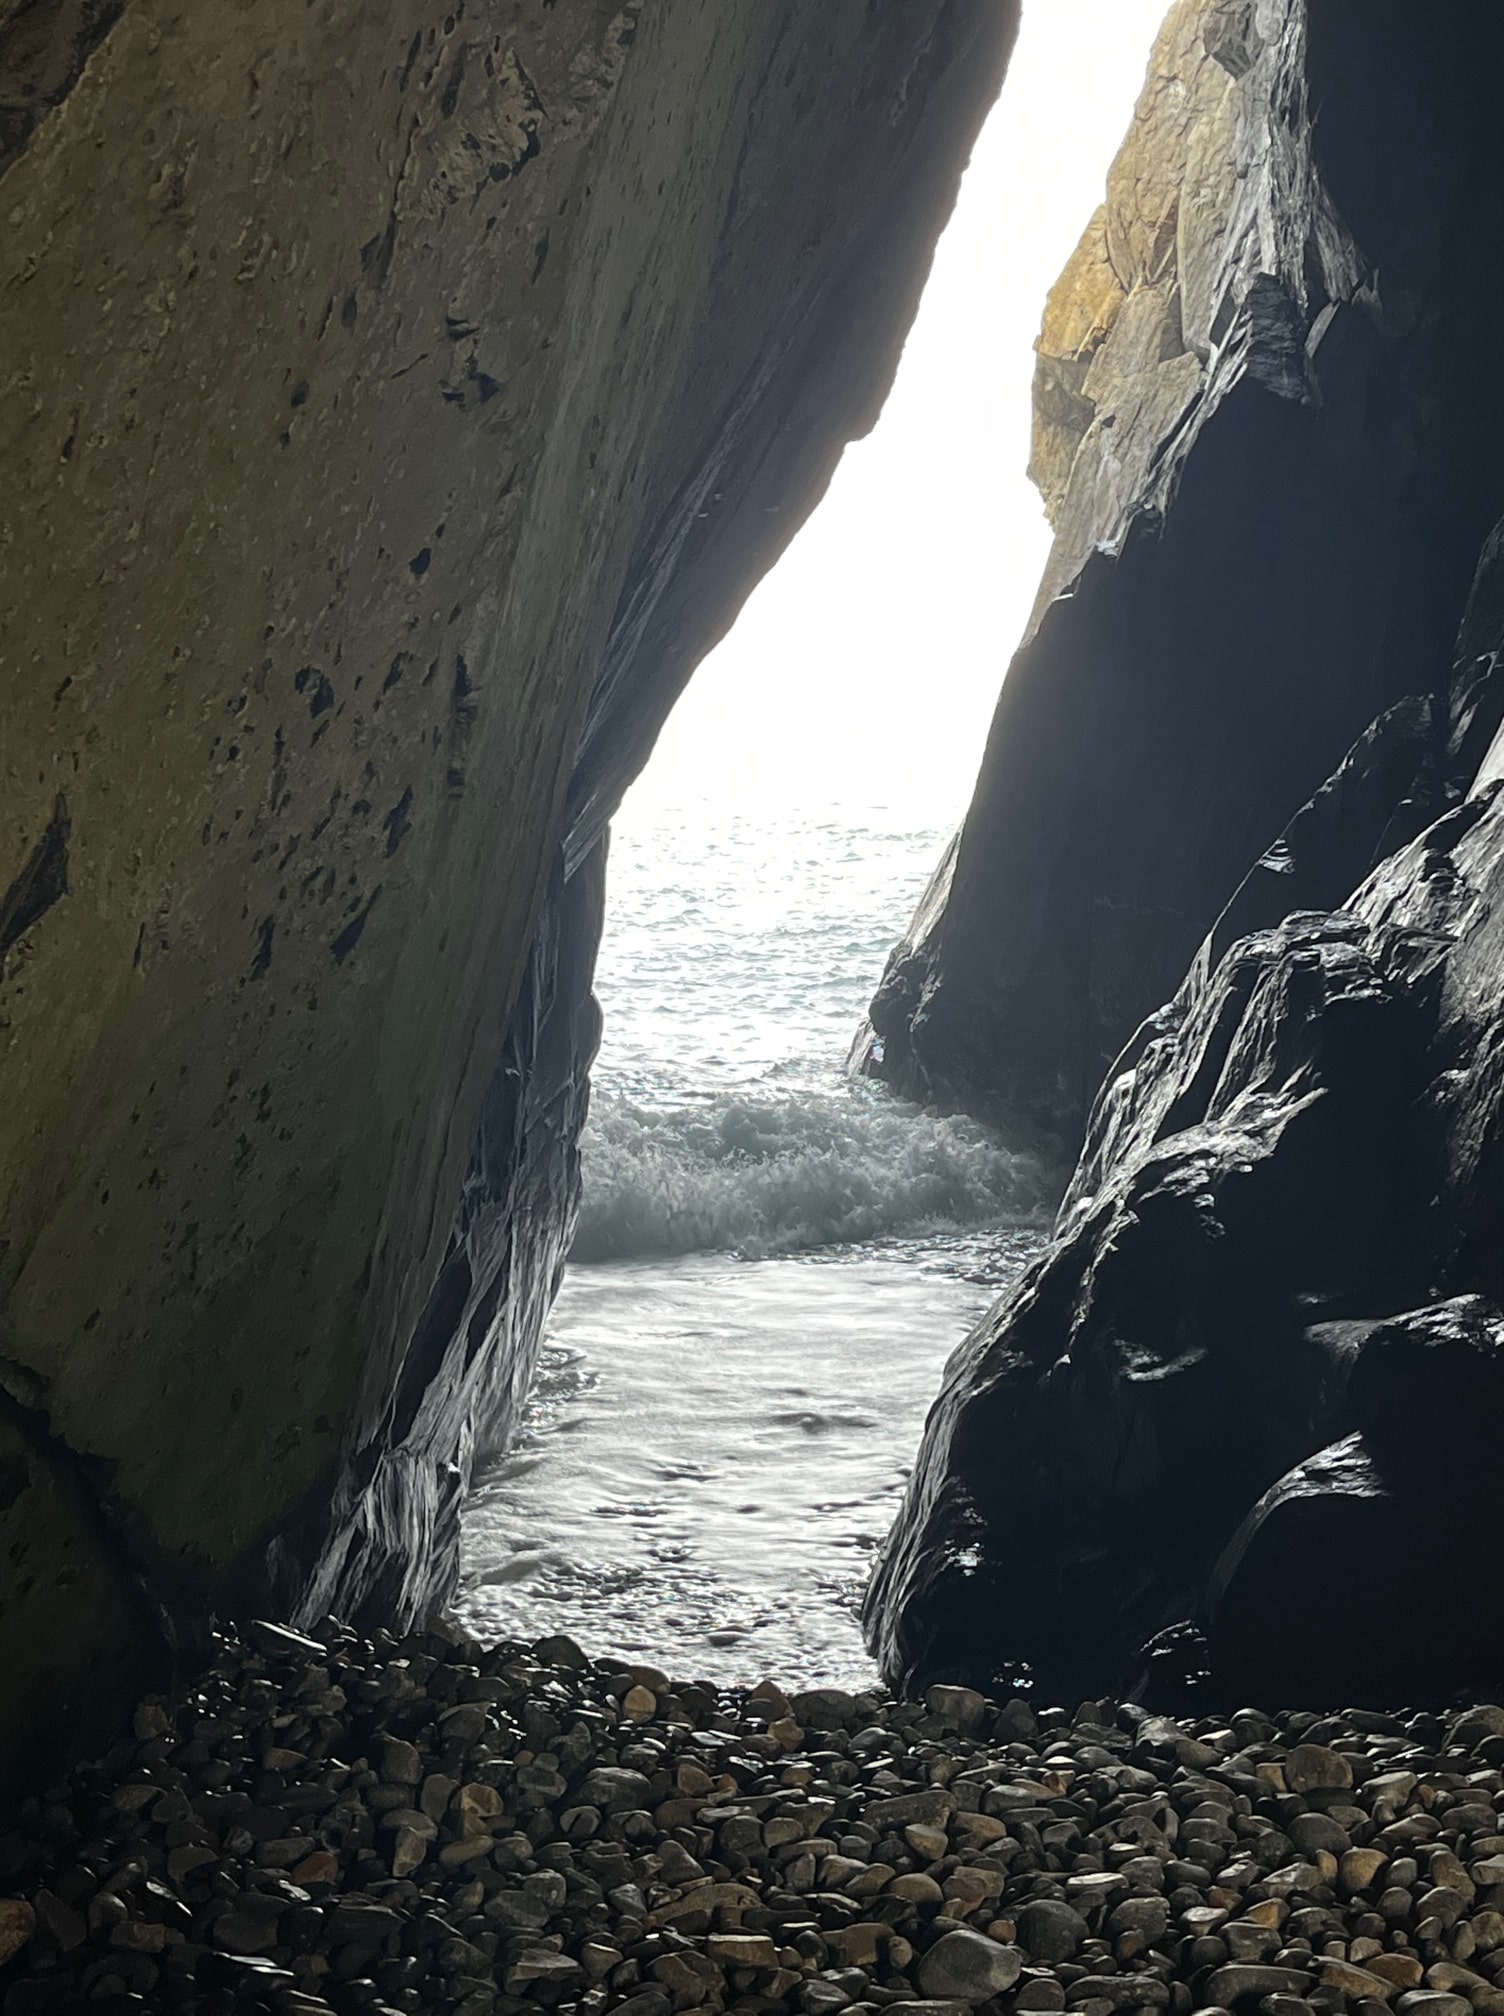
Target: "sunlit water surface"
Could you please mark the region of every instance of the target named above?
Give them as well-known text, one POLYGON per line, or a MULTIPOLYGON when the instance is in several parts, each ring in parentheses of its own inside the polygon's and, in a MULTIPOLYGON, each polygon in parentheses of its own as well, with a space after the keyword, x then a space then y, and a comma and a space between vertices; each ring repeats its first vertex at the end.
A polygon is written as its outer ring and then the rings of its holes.
POLYGON ((569 1629, 593 1651, 632 1653, 681 1673, 734 1682, 776 1673, 806 1684, 851 1684, 871 1678, 855 1615, 871 1552, 890 1522, 947 1355, 1041 1247, 1041 1184, 1035 1168, 971 1121, 927 1115, 843 1074, 842 1061, 891 944, 904 926, 947 835, 882 809, 775 817, 697 805, 627 817, 613 841, 610 909, 597 980, 607 1024, 586 1145, 583 1222, 530 1408, 511 1449, 480 1476, 466 1517, 460 1615, 483 1637, 569 1629))

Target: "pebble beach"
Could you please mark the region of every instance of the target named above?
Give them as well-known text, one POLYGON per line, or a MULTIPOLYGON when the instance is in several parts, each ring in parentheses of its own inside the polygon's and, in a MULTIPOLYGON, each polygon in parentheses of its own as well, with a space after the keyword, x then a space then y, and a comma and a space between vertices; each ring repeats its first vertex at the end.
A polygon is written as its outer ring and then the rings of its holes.
POLYGON ((567 1636, 481 1647, 447 1626, 368 1640, 331 1622, 307 1638, 264 1623, 219 1638, 213 1666, 182 1692, 140 1704, 132 1733, 103 1760, 30 1802, 0 1841, 0 2005, 8 2016, 64 2011, 268 2012, 268 2016, 518 2016, 537 2010, 627 2016, 720 2016, 720 2012, 930 2016, 1228 2011, 1247 2016, 1504 2016, 1504 1709, 1262 1714, 1175 1722, 1111 1700, 1052 1709, 939 1686, 914 1703, 831 1688, 732 1690, 585 1653, 567 1636))

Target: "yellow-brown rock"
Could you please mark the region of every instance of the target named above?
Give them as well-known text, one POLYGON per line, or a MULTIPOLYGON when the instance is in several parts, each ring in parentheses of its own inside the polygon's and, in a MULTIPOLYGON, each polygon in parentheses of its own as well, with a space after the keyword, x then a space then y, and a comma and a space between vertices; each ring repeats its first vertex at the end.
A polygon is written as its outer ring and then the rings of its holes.
POLYGON ((23 1898, 0 1898, 0 1964, 8 1962, 30 1942, 36 1931, 36 1916, 32 1905, 23 1898))
POLYGON ((1175 0, 1156 43, 1133 121, 1111 171, 1106 203, 1096 212, 1049 298, 1038 343, 1032 475, 1041 489, 1052 524, 1060 525, 1076 454, 1099 415, 1123 419, 1122 405, 1131 388, 1135 413, 1149 400, 1164 414, 1198 388, 1201 370, 1163 371, 1193 352, 1181 322, 1181 259, 1194 269, 1208 229, 1219 228, 1237 187, 1233 143, 1234 80, 1207 47, 1207 27, 1219 11, 1206 0, 1175 0), (1187 229, 1182 247, 1182 201, 1187 229))

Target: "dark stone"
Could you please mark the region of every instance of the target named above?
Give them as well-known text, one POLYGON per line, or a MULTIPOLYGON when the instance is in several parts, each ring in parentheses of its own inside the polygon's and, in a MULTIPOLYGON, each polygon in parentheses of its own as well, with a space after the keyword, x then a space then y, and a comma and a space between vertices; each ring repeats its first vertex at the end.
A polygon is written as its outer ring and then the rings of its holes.
POLYGON ((1041 1898, 1025 1906, 1019 1917, 1019 1935, 1022 1943, 1035 1962, 1051 1964, 1072 1960, 1089 1933, 1088 1923, 1082 1915, 1064 1902, 1041 1898))
POLYGON ((909 1686, 950 1679, 992 1689, 1027 1671, 1052 1695, 1074 1696, 1099 1683, 1132 1680, 1136 1647, 1197 1607, 1210 1568, 1249 1507, 1274 1479, 1347 1425, 1346 1378, 1364 1333, 1351 1327, 1366 1307, 1413 1303, 1427 1279, 1413 1229, 1423 1219, 1435 1162, 1409 1111, 1426 1083, 1424 1020, 1403 976, 1426 953, 1404 938, 1377 940, 1354 917, 1301 917, 1235 947, 1203 990, 1192 986, 1103 1099, 1052 1250, 954 1357, 926 1429, 914 1485, 878 1561, 865 1612, 886 1670, 909 1686), (1370 1096, 1376 1079, 1393 1088, 1395 1111, 1370 1096))
MULTIPOLYGON (((1194 233, 1178 249, 1187 396, 1160 407, 1147 369, 1141 405, 1119 409, 1081 441, 1037 615, 1006 678, 968 817, 870 1008, 882 1062, 864 1042, 858 1061, 913 1096, 958 1107, 1073 1154, 1102 1076, 1137 1025, 1176 989, 1193 955, 1256 862, 1241 931, 1344 899, 1383 837, 1353 804, 1332 894, 1306 896, 1327 846, 1312 829, 1292 862, 1265 850, 1375 717, 1398 705, 1405 713, 1378 733, 1399 772, 1442 684, 1477 549, 1499 508, 1500 415, 1476 396, 1472 360, 1504 311, 1499 272, 1479 275, 1475 248, 1504 231, 1504 177, 1490 91, 1504 27, 1466 0, 1447 0, 1422 39, 1403 0, 1270 9, 1271 36, 1232 65, 1241 117, 1216 133, 1226 190, 1199 166, 1198 215, 1226 204, 1240 219, 1208 253, 1194 233), (1279 222, 1252 277, 1241 206, 1266 176, 1279 222)), ((1155 90, 1124 154, 1126 177, 1171 173, 1184 97, 1155 90)), ((1379 827, 1431 817, 1424 752, 1416 775, 1375 791, 1379 827)), ((1307 822, 1331 835, 1326 807, 1307 822)))
MULTIPOLYGON (((1498 1690, 1504 1671, 1497 1448, 1504 1419, 1504 1082, 1499 1033, 1504 1024, 1504 551, 1494 530, 1465 598, 1456 570, 1485 496, 1498 508, 1499 443, 1470 465, 1451 456, 1461 407, 1430 442, 1399 415, 1430 370, 1389 325, 1368 411, 1406 432, 1420 543, 1369 516, 1359 550, 1314 542, 1277 563, 1245 516, 1263 470, 1251 460, 1241 487, 1215 459, 1227 401, 1195 439, 1156 540, 1141 523, 1117 556, 1098 554, 1068 602, 1051 607, 1008 685, 950 897, 904 952, 913 1048, 873 1011, 899 1075, 931 1040, 929 1089, 970 1104, 985 1062, 993 1109, 1068 1134, 1104 1054, 1152 985, 1179 988, 1129 1038, 1098 1092, 1049 1252, 951 1360, 897 1523, 878 1556, 864 1616, 887 1675, 907 1687, 942 1679, 994 1690, 1031 1680, 1051 1699, 1111 1686, 1159 1701, 1374 1703, 1498 1690), (1396 563, 1412 674, 1302 809, 1289 803, 1308 731, 1375 669, 1363 628, 1389 590, 1357 579, 1383 553, 1396 563), (1302 611, 1285 664, 1318 639, 1322 659, 1266 737, 1245 716, 1241 643, 1302 611), (1226 590, 1227 685, 1204 707, 1192 678, 1194 598, 1258 553, 1253 609, 1226 590), (1353 591, 1360 621, 1346 640, 1323 626, 1353 591), (1437 664, 1441 626, 1461 624, 1450 665, 1437 664), (1043 677, 1053 623, 1073 641, 1043 677), (1242 823, 1264 786, 1265 837, 1242 823)), ((1471 32, 1492 39, 1499 24, 1460 14, 1426 59, 1388 2, 1363 13, 1341 4, 1311 10, 1310 77, 1324 84, 1314 163, 1355 195, 1348 223, 1421 290, 1447 286, 1444 242, 1422 228, 1428 207, 1463 184, 1475 220, 1504 200, 1498 129, 1460 72, 1471 32), (1395 149, 1433 143, 1450 93, 1453 129, 1424 171, 1398 173, 1395 149), (1382 175, 1360 173, 1359 146, 1381 117, 1391 138, 1382 175)), ((1362 464, 1364 429, 1309 447, 1310 489, 1271 508, 1288 529, 1337 467, 1345 480, 1362 464)))
MULTIPOLYGON (((1255 1506, 1211 1580, 1211 1653, 1217 1674, 1267 1700, 1410 1699, 1433 1695, 1439 1683, 1495 1690, 1504 1679, 1504 1611, 1494 1598, 1500 1532, 1504 1530, 1504 1492, 1494 1451, 1504 1408, 1504 1319, 1473 1297, 1382 1325, 1363 1347, 1348 1394, 1360 1431, 1291 1470, 1255 1506), (1342 1573, 1323 1580, 1318 1608, 1298 1632, 1288 1628, 1288 1593, 1313 1563, 1342 1562, 1342 1573)), ((1292 1838, 1309 1847, 1297 1830, 1316 1817, 1292 1822, 1292 1838)))
MULTIPOLYGON (((1134 1634, 1148 1640, 1148 1684, 1193 1697, 1205 1663, 1218 1699, 1391 1700, 1497 1687, 1504 1665, 1494 1552, 1504 1513, 1495 1449, 1504 1410, 1503 1274, 1492 1229, 1504 1191, 1504 1081, 1494 1062, 1501 989, 1492 922, 1504 891, 1504 805, 1491 752, 1470 792, 1458 772, 1474 720, 1498 714, 1478 666, 1502 558, 1490 540, 1464 633, 1455 705, 1432 743, 1439 818, 1377 866, 1341 912, 1299 913, 1198 960, 1176 1000, 1142 1029, 1099 1099, 1051 1253, 957 1356, 928 1427, 914 1486, 878 1564, 867 1615, 890 1672, 981 1683, 1030 1668, 1049 1689, 1134 1677, 1134 1634), (1178 1614, 1206 1627, 1208 1649, 1164 1635, 1178 1614), (1297 1626, 1290 1619, 1293 1588, 1311 1595, 1297 1626)), ((1362 764, 1370 760, 1405 789, 1380 733, 1354 751, 1343 788, 1375 830, 1362 764)))

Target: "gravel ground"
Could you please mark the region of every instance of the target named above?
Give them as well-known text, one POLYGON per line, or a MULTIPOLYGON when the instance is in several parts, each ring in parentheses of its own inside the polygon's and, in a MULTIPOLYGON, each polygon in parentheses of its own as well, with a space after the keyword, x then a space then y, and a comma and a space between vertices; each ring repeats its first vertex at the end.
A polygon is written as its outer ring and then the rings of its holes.
POLYGON ((583 1653, 566 1637, 484 1649, 440 1630, 369 1642, 332 1623, 307 1640, 263 1624, 221 1639, 215 1664, 189 1691, 140 1706, 132 1740, 22 1812, 20 1828, 0 1838, 0 1969, 5 2016, 57 2011, 452 2012, 452 2016, 517 2016, 535 2010, 650 2016, 773 2010, 939 2016, 1230 2010, 1241 2016, 1504 2016, 1504 1709, 1261 1715, 1175 1723, 1105 1700, 1063 1712, 937 1687, 921 1703, 773 1686, 733 1693, 583 1653))

